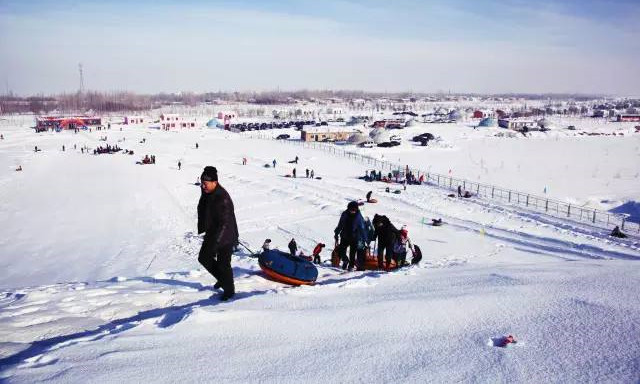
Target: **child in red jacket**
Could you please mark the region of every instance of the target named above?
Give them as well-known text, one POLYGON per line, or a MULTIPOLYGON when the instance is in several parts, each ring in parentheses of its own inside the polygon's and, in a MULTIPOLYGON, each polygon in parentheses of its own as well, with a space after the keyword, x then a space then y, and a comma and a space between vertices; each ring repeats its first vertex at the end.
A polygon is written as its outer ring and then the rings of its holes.
POLYGON ((313 250, 313 262, 316 264, 320 264, 321 262, 320 255, 319 255, 322 250, 325 246, 325 244, 319 242, 313 250))

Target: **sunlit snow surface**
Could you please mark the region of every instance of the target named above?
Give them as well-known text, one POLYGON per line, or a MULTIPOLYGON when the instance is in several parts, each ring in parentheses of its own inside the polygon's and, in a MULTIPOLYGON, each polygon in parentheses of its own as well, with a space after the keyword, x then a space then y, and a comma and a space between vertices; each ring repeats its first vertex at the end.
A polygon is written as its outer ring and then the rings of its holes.
MULTIPOLYGON (((170 132, 114 125, 111 130, 36 134, 28 128, 33 119, 12 118, 0 126, 0 235, 0 380, 11 382, 241 382, 543 382, 636 381, 640 374, 640 311, 637 237, 615 242, 604 231, 525 213, 489 202, 448 198, 445 190, 413 185, 398 195, 384 193, 385 184, 359 181, 367 166, 320 151, 210 129, 170 132), (348 201, 362 198, 371 189, 379 204, 363 206, 364 215, 387 214, 396 225, 408 224, 411 239, 424 251, 421 265, 390 273, 370 271, 346 273, 323 265, 316 286, 293 288, 263 278, 256 261, 244 250, 233 258, 237 295, 233 301, 221 304, 212 288, 214 279, 196 263, 201 239, 195 234, 198 187, 193 184, 205 165, 217 166, 221 183, 234 199, 241 239, 254 250, 268 237, 282 250, 293 236, 307 254, 318 241, 328 244, 321 257, 326 261, 332 249, 333 230, 348 201), (79 147, 104 145, 101 137, 136 154, 82 155, 79 147), (507 348, 494 347, 492 341, 512 333, 519 342, 507 348), (323 179, 286 178, 295 165, 299 177, 308 167, 323 179), (156 165, 135 165, 146 154, 156 154, 156 165), (443 218, 443 227, 424 226, 433 218, 443 218), (276 169, 263 167, 276 158, 276 169), (298 154, 299 165, 288 164, 298 154)), ((633 134, 632 125, 585 124, 585 131, 623 131, 625 136, 580 136, 561 130, 515 138, 494 137, 498 129, 474 130, 464 124, 420 125, 399 132, 406 140, 421 132, 431 132, 442 139, 426 148, 405 144, 396 148, 356 149, 378 157, 438 172, 541 194, 545 185, 551 197, 605 209, 640 199, 640 134, 633 134)), ((291 130, 268 131, 273 136, 291 130)))

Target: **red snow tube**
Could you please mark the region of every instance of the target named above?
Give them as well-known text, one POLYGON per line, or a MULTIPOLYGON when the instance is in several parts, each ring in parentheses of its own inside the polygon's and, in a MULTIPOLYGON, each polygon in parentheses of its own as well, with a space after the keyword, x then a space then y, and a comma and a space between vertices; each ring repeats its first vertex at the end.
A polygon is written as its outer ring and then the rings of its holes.
POLYGON ((369 200, 368 203, 377 203, 378 201, 379 200, 373 198, 369 200))
MULTIPOLYGON (((364 266, 366 270, 379 270, 377 256, 369 256, 365 258, 365 262, 364 266)), ((396 269, 397 267, 395 260, 391 260, 389 269, 396 269)), ((386 261, 384 259, 383 261, 383 265, 386 265, 386 261)))

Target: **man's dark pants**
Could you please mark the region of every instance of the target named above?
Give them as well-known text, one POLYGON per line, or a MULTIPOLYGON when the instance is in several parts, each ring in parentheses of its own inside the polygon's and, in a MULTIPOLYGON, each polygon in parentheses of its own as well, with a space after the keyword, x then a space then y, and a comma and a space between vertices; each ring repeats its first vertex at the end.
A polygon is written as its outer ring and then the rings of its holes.
POLYGON ((341 237, 338 247, 338 254, 340 258, 343 262, 342 269, 352 269, 356 264, 356 253, 358 257, 358 268, 361 269, 364 267, 364 250, 358 250, 357 241, 349 239, 342 239, 341 237), (346 256, 347 246, 349 249, 349 257, 346 256))
POLYGON ((220 284, 226 294, 235 293, 235 289, 233 277, 233 271, 231 267, 231 258, 233 247, 226 247, 222 248, 217 251, 208 249, 210 248, 206 238, 201 248, 198 260, 212 276, 213 275, 220 284))
POLYGON ((382 242, 378 242, 377 253, 378 265, 379 269, 384 267, 383 260, 383 256, 385 260, 388 266, 392 258, 393 252, 393 247, 391 243, 387 244, 386 244, 382 242))

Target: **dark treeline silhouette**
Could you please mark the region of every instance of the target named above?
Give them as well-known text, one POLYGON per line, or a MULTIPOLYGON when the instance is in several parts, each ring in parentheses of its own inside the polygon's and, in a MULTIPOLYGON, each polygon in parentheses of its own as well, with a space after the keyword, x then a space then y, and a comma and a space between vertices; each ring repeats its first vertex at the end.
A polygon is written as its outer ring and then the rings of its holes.
POLYGON ((435 93, 397 92, 393 93, 379 92, 367 92, 359 90, 307 90, 279 91, 243 92, 218 92, 196 93, 190 92, 147 94, 138 94, 131 92, 118 91, 114 92, 102 92, 94 91, 44 95, 18 96, 11 94, 0 96, 0 113, 27 113, 46 114, 53 111, 64 113, 87 111, 92 111, 96 113, 147 110, 160 107, 164 105, 178 104, 192 106, 204 103, 214 104, 232 102, 243 102, 261 105, 292 104, 299 100, 353 100, 357 99, 374 100, 383 98, 393 101, 412 102, 426 98, 433 101, 455 97, 471 97, 484 96, 489 98, 520 97, 531 99, 563 100, 570 99, 577 101, 594 99, 599 96, 559 94, 505 94, 483 95, 471 93, 445 94, 441 92, 435 93))

